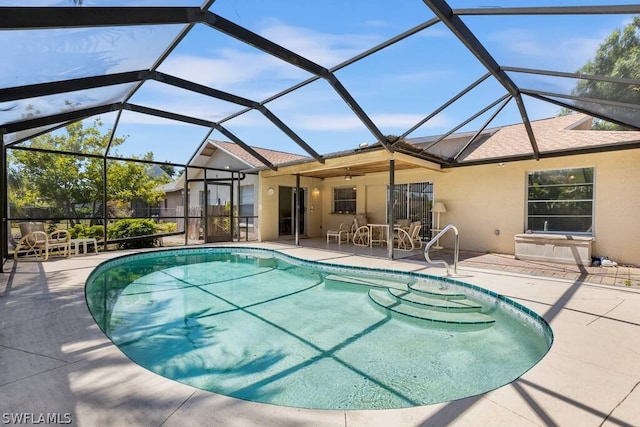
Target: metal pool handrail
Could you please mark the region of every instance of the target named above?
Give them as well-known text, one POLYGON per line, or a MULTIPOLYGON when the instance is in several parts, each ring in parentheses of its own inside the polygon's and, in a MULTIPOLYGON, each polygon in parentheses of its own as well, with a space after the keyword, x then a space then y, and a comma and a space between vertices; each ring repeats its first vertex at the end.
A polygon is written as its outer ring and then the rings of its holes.
POLYGON ((459 255, 459 233, 457 229, 453 224, 449 224, 443 228, 440 232, 427 243, 425 247, 424 254, 425 260, 429 263, 440 263, 445 265, 446 269, 447 276, 451 275, 450 274, 450 267, 448 263, 444 260, 440 260, 432 261, 429 256, 429 250, 432 245, 436 242, 445 234, 450 230, 454 230, 454 273, 457 274, 457 267, 459 255))

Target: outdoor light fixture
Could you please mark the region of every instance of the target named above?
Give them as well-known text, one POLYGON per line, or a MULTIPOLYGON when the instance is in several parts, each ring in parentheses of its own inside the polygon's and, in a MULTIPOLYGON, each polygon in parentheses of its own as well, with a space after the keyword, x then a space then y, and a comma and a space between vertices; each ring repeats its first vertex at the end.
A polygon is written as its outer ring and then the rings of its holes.
POLYGON ((352 177, 350 173, 350 168, 347 168, 347 174, 346 174, 344 179, 348 181, 352 180, 352 177))

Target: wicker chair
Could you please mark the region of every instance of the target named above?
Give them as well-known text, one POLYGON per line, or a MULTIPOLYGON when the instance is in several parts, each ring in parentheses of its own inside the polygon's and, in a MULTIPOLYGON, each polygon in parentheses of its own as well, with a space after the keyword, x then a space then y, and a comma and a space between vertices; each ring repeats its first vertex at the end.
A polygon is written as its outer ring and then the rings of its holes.
POLYGON ((421 222, 419 221, 411 222, 408 230, 405 230, 405 228, 399 226, 394 228, 394 240, 395 244, 399 250, 411 251, 415 249, 419 249, 422 248, 422 241, 420 236, 421 226, 421 222))
POLYGON ((39 260, 41 259, 45 261, 53 254, 59 254, 66 257, 70 256, 70 233, 66 230, 56 230, 49 234, 45 232, 43 223, 39 222, 24 222, 19 224, 22 236, 14 251, 14 259, 17 260, 21 256, 25 258, 33 257, 39 260))
POLYGON ((353 218, 352 233, 352 243, 357 246, 369 246, 369 234, 368 219, 365 214, 358 214, 353 218))

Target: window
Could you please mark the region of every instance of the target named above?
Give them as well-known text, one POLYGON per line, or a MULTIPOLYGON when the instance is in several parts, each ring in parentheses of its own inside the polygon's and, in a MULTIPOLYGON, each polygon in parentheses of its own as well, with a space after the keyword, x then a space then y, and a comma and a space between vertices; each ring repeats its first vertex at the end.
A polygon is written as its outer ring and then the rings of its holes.
POLYGON ((527 229, 536 232, 584 234, 592 234, 593 228, 594 174, 594 168, 573 168, 532 172, 528 173, 527 196, 527 229))
POLYGON ((333 213, 356 213, 356 189, 352 187, 343 187, 341 188, 333 188, 333 213))
POLYGON ((239 210, 240 222, 245 224, 252 225, 254 221, 254 185, 247 185, 245 186, 240 186, 239 193, 239 210))

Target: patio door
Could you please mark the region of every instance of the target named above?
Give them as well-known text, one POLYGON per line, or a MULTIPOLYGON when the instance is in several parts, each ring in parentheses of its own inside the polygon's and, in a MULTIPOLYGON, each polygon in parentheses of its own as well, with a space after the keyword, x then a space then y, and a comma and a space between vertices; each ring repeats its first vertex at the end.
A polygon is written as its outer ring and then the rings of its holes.
MULTIPOLYGON (((281 186, 279 189, 279 236, 284 237, 295 236, 295 216, 297 199, 296 188, 292 187, 281 186)), ((307 193, 306 188, 299 188, 300 196, 300 210, 298 220, 298 224, 301 236, 306 235, 306 219, 307 193)))
POLYGON ((207 191, 203 194, 205 198, 204 203, 206 207, 205 222, 204 232, 205 230, 205 240, 207 243, 214 242, 219 242, 232 241, 232 221, 231 184, 218 182, 214 183, 208 182, 206 184, 207 191))
POLYGON ((429 240, 431 237, 431 231, 432 217, 431 208, 433 200, 433 183, 429 182, 423 182, 419 183, 399 184, 394 186, 393 196, 394 216, 395 220, 408 218, 412 221, 421 221, 422 225, 420 233, 423 240, 429 240))

